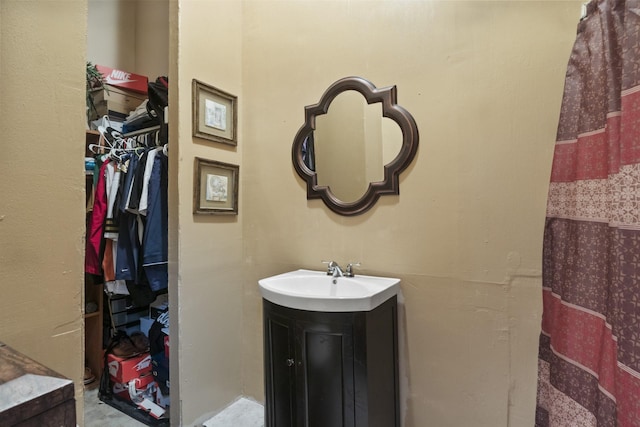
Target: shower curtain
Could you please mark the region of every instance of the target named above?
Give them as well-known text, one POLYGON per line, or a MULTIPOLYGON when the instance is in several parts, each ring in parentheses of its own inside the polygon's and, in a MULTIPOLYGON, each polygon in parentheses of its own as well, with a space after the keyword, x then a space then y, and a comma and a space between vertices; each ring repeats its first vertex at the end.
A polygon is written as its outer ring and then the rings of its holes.
POLYGON ((536 426, 586 427, 591 426, 640 427, 640 1, 592 0, 587 6, 587 16, 579 22, 577 38, 569 60, 555 148, 548 199, 543 248, 543 305, 542 332, 540 336, 536 426))

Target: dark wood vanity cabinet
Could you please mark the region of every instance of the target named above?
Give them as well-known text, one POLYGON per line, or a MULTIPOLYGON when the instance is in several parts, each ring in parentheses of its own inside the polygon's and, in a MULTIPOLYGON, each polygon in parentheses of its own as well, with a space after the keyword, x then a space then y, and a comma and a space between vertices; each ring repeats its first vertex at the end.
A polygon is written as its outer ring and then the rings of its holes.
POLYGON ((318 312, 293 309, 274 304, 263 299, 265 383, 265 427, 399 427, 397 316, 397 302, 395 296, 373 310, 366 312, 318 312))

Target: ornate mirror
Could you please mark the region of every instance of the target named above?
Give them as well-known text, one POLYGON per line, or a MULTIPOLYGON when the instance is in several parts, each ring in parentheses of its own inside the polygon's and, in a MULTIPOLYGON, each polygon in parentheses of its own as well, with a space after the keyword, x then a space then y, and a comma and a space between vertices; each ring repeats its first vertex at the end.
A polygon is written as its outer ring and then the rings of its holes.
POLYGON ((348 77, 337 81, 326 90, 318 104, 305 107, 305 122, 296 134, 292 149, 293 168, 307 183, 307 199, 320 198, 333 212, 348 216, 362 214, 371 208, 382 194, 399 194, 399 174, 411 163, 417 151, 419 138, 416 123, 410 113, 396 103, 397 91, 395 86, 378 89, 370 82, 360 77, 348 77))

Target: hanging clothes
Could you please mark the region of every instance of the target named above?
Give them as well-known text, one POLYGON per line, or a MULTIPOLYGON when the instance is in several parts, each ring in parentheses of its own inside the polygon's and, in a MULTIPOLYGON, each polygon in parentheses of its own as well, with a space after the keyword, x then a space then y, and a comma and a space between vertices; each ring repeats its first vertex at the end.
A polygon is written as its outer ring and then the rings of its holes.
MULTIPOLYGON (((125 141, 115 138, 111 142, 109 155, 97 174, 94 206, 89 222, 85 268, 88 273, 102 275, 107 289, 114 294, 128 294, 140 300, 155 299, 154 291, 159 291, 167 288, 168 207, 167 202, 167 159, 161 147, 128 147, 134 140, 125 141)), ((141 137, 136 140, 157 142, 157 136, 141 137)))
POLYGON ((104 232, 103 236, 104 242, 104 247, 102 263, 102 267, 104 279, 107 282, 115 281, 115 261, 114 242, 117 238, 118 232, 118 225, 113 216, 113 209, 120 182, 120 172, 118 168, 118 164, 114 161, 110 161, 106 166, 104 180, 107 203, 107 208, 104 223, 104 232))
POLYGON ((137 215, 139 212, 139 205, 143 187, 144 178, 147 162, 147 158, 149 154, 149 149, 143 153, 138 162, 139 166, 136 170, 132 180, 131 187, 127 201, 126 210, 131 213, 137 215))
POLYGON ((542 331, 540 337, 536 426, 625 427, 640 426, 640 142, 640 21, 638 1, 610 0, 592 0, 587 6, 587 16, 579 23, 577 38, 569 60, 552 168, 543 245, 543 304, 542 331))
POLYGON ((120 184, 120 177, 121 173, 119 169, 119 165, 115 162, 109 162, 106 169, 105 181, 107 202, 107 211, 105 221, 105 237, 113 240, 117 239, 118 231, 118 225, 116 220, 114 217, 114 208, 120 184))
POLYGON ((104 220, 106 216, 107 208, 107 203, 105 177, 105 173, 108 162, 100 163, 97 158, 94 173, 94 177, 96 181, 93 210, 92 211, 87 230, 85 257, 85 271, 90 274, 97 275, 102 275, 101 258, 102 245, 104 230, 104 220))
POLYGON ((149 184, 154 166, 154 160, 157 154, 160 149, 156 148, 157 149, 149 150, 144 171, 142 187, 140 198, 138 206, 138 214, 147 216, 148 203, 149 191, 149 184))
POLYGON ((167 158, 161 150, 154 158, 148 188, 148 211, 143 240, 143 264, 145 272, 152 290, 159 291, 168 287, 168 204, 167 200, 168 180, 168 163, 167 158))
POLYGON ((127 211, 127 203, 128 203, 134 176, 138 167, 138 156, 134 154, 130 156, 122 188, 122 195, 118 208, 120 220, 118 232, 117 257, 115 272, 116 279, 125 280, 135 280, 137 276, 138 256, 140 248, 140 242, 138 238, 138 221, 137 216, 127 211))

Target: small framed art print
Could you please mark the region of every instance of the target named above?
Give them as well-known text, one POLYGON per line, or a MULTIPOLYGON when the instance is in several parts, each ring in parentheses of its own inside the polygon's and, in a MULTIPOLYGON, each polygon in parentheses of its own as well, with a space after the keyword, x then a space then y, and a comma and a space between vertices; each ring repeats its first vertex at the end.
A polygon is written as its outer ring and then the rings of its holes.
POLYGON ((196 157, 194 168, 194 183, 193 214, 238 215, 238 194, 239 166, 231 164, 196 157))
POLYGON ((193 136, 229 145, 237 146, 237 97, 193 78, 192 85, 192 94, 193 136))

